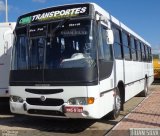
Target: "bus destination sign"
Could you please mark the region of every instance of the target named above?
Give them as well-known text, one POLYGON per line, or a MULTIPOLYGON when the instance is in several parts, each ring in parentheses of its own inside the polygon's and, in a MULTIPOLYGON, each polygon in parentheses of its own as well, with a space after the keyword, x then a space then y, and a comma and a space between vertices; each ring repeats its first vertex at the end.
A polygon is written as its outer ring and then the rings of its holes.
POLYGON ((77 17, 87 15, 89 15, 89 5, 87 4, 83 4, 85 5, 75 5, 75 6, 73 5, 60 7, 54 8, 45 9, 28 14, 19 18, 18 24, 21 25, 23 25, 35 22, 40 22, 53 20, 66 18, 73 17, 77 17))

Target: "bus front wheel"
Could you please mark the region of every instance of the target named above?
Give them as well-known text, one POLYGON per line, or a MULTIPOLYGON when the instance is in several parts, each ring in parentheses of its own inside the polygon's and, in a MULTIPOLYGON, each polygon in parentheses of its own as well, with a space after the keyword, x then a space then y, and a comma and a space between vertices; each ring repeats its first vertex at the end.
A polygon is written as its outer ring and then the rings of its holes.
POLYGON ((117 87, 114 94, 114 108, 112 112, 111 113, 111 119, 115 119, 119 116, 121 108, 122 101, 121 100, 119 88, 117 87))

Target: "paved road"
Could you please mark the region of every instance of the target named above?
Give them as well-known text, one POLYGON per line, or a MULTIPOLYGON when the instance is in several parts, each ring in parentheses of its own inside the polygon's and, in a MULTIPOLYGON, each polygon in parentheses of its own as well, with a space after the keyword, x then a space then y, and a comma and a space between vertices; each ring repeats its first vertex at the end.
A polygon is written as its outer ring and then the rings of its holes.
MULTIPOLYGON (((134 135, 156 135, 158 136, 158 128, 160 131, 160 98, 160 85, 158 86, 156 86, 152 87, 152 93, 145 99, 133 110, 114 127, 106 136, 129 136, 130 134, 134 135), (137 128, 140 128, 139 131, 136 131, 137 128), (134 130, 132 129, 133 127, 134 129, 134 130), (150 130, 150 131, 147 130, 151 129, 150 130), (130 130, 131 128, 131 132, 130 130), (142 133, 143 130, 143 134, 142 133)), ((159 134, 160 136, 160 132, 159 130, 159 134)))
MULTIPOLYGON (((120 116, 117 120, 109 120, 109 116, 108 115, 105 119, 97 120, 83 120, 77 119, 79 120, 63 119, 43 118, 37 117, 21 116, 17 116, 10 113, 6 104, 4 108, 4 106, 0 105, 0 130, 3 130, 3 133, 18 133, 18 136, 26 136, 30 135, 30 136, 34 135, 43 136, 51 136, 49 135, 58 136, 85 136, 83 135, 92 136, 102 136, 104 135, 114 126, 126 115, 138 105, 144 98, 145 97, 134 97, 125 104, 124 109, 120 116), (11 130, 7 132, 6 131, 6 130, 11 130), (10 131, 13 130, 15 131, 10 131)), ((150 93, 153 89, 156 89, 156 85, 152 85, 150 89, 150 93)), ((0 132, 0 136, 2 135, 2 132, 0 132)))

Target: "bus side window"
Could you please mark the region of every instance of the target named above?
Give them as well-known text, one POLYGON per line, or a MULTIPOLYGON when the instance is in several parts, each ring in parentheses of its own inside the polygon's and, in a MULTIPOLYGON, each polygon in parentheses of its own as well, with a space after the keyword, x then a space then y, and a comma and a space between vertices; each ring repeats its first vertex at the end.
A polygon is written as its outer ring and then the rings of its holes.
POLYGON ((150 47, 148 45, 148 62, 150 62, 150 47))
POLYGON ((127 60, 131 60, 132 59, 131 55, 131 51, 129 43, 129 37, 127 33, 126 32, 122 32, 122 40, 124 52, 124 58, 127 60))
POLYGON ((136 60, 138 61, 138 55, 137 44, 137 40, 135 38, 134 41, 135 44, 134 44, 136 56, 136 60))
POLYGON ((103 28, 103 42, 104 50, 104 54, 105 60, 110 61, 114 60, 113 59, 112 49, 112 45, 108 45, 107 42, 107 38, 106 29, 103 28))
POLYGON ((148 46, 146 45, 145 49, 146 47, 146 61, 149 62, 149 57, 148 46))
POLYGON ((149 48, 149 52, 150 58, 150 62, 152 62, 152 54, 150 46, 149 48))
POLYGON ((130 40, 130 42, 132 54, 132 58, 134 62, 135 61, 137 60, 137 55, 136 51, 137 53, 136 49, 136 45, 135 40, 131 35, 130 40))
POLYGON ((144 61, 146 62, 147 61, 146 52, 146 48, 145 44, 143 44, 144 54, 144 61))
POLYGON ((102 36, 102 44, 100 48, 101 48, 101 59, 105 60, 106 61, 112 61, 113 59, 112 50, 112 46, 107 44, 107 39, 106 30, 108 30, 104 27, 103 26, 101 30, 102 36))
POLYGON ((137 47, 138 57, 138 61, 142 61, 141 46, 141 45, 139 41, 137 41, 137 47))
POLYGON ((145 61, 145 56, 144 49, 144 45, 145 44, 141 43, 141 47, 142 57, 142 61, 145 61))
POLYGON ((113 47, 114 51, 115 59, 122 59, 123 57, 122 50, 122 46, 121 42, 120 33, 121 33, 119 29, 115 28, 113 28, 114 38, 114 43, 113 47))

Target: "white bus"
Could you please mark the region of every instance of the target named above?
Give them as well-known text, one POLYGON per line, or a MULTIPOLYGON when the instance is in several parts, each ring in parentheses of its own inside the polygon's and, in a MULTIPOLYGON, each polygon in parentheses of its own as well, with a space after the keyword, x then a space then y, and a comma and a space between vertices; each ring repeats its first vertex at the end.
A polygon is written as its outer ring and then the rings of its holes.
POLYGON ((18 19, 15 31, 16 37, 13 53, 12 62, 12 67, 10 73, 10 91, 11 95, 10 100, 10 108, 12 113, 24 114, 34 116, 42 116, 62 118, 76 118, 99 119, 105 116, 106 114, 111 113, 114 118, 118 117, 120 110, 123 110, 123 104, 130 99, 141 92, 141 95, 146 96, 148 92, 148 88, 153 81, 153 70, 151 50, 150 44, 95 3, 85 3, 83 4, 76 4, 66 5, 48 8, 36 11, 20 16, 18 19))
POLYGON ((7 23, 3 22, 5 23, 0 23, 0 100, 2 100, 2 98, 8 100, 9 98, 9 92, 8 88, 9 84, 9 79, 10 65, 11 53, 11 49, 13 44, 14 34, 13 36, 13 31, 15 27, 16 23, 14 22, 5 22, 7 23))

